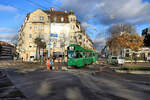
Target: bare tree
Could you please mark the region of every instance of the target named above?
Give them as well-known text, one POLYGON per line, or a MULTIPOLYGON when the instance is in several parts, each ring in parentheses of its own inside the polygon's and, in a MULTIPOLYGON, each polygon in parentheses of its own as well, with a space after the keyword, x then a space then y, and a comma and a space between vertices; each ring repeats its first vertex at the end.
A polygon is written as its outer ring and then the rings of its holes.
POLYGON ((115 24, 111 26, 108 30, 111 35, 120 34, 121 32, 132 33, 136 33, 136 28, 131 25, 132 24, 126 23, 128 24, 115 24))

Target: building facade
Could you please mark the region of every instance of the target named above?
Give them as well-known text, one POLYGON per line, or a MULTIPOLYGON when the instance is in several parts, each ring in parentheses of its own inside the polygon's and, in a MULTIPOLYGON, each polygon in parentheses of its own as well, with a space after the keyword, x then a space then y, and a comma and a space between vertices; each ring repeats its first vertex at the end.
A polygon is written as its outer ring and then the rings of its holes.
POLYGON ((36 55, 36 51, 37 47, 35 43, 34 44, 34 40, 38 37, 42 39, 42 41, 46 42, 46 49, 42 51, 46 52, 45 51, 47 52, 47 56, 50 57, 50 55, 59 54, 64 54, 69 44, 77 44, 83 47, 86 47, 90 49, 93 49, 93 43, 92 41, 86 33, 84 29, 82 27, 79 21, 77 20, 75 15, 74 14, 73 10, 70 10, 69 13, 66 11, 55 11, 54 8, 52 8, 48 10, 44 10, 38 9, 35 11, 29 14, 27 14, 26 18, 20 29, 18 33, 18 38, 19 36, 17 47, 17 51, 20 55, 20 58, 23 58, 23 60, 27 61, 31 60, 31 58, 35 59, 36 55))
POLYGON ((135 53, 137 57, 144 58, 150 57, 150 48, 148 47, 143 47, 139 49, 140 50, 136 52, 131 50, 132 49, 126 48, 128 49, 124 49, 123 56, 126 57, 130 57, 134 55, 134 53, 135 53))
POLYGON ((14 56, 14 46, 6 42, 2 41, 0 41, 0 60, 12 60, 14 56))

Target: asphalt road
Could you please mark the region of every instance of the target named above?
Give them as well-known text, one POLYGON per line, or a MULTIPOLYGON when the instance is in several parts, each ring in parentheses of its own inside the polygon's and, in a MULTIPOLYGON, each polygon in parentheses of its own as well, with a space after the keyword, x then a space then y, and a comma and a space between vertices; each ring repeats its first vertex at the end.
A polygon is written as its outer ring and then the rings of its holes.
POLYGON ((25 96, 19 91, 19 88, 18 90, 12 82, 11 82, 7 76, 7 74, 3 71, 5 70, 0 69, 0 100, 26 100, 25 96))
POLYGON ((150 96, 150 76, 148 75, 141 75, 123 74, 119 74, 109 70, 102 72, 98 72, 81 69, 74 69, 67 71, 60 71, 56 72, 52 71, 45 71, 30 69, 25 69, 19 68, 21 69, 8 68, 10 69, 5 69, 7 73, 9 78, 15 85, 24 95, 28 100, 149 100, 150 96))

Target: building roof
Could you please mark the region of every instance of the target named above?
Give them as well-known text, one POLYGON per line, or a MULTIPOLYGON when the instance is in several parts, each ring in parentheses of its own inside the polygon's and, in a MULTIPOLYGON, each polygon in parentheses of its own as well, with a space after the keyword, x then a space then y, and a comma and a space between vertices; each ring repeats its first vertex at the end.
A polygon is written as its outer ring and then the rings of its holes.
POLYGON ((69 23, 68 15, 69 15, 66 11, 62 11, 48 10, 42 10, 49 15, 50 15, 49 18, 50 16, 50 21, 53 22, 54 22, 54 17, 57 17, 57 21, 55 22, 59 23, 69 23), (64 20, 65 21, 61 22, 61 17, 65 18, 64 19, 64 20))
POLYGON ((6 42, 2 41, 0 41, 0 46, 5 46, 14 47, 14 46, 6 42))
POLYGON ((57 11, 53 10, 55 11, 49 10, 42 10, 46 13, 52 15, 63 15, 68 16, 69 14, 64 11, 57 11))

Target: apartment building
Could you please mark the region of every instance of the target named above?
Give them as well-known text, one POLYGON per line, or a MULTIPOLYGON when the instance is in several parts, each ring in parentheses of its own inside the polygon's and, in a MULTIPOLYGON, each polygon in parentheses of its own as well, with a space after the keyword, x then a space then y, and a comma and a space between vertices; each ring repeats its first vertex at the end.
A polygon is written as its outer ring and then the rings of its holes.
POLYGON ((9 60, 13 59, 14 53, 14 46, 6 42, 2 41, 0 41, 0 60, 9 60))
POLYGON ((22 60, 28 61, 36 57, 36 51, 37 47, 35 43, 34 42, 35 38, 39 37, 44 41, 46 42, 46 48, 43 52, 47 52, 47 56, 53 55, 57 53, 58 54, 64 54, 69 44, 76 44, 80 45, 84 47, 89 47, 87 48, 93 49, 93 43, 92 41, 86 33, 85 31, 76 17, 73 10, 68 11, 70 12, 64 11, 55 11, 54 8, 52 8, 48 10, 44 10, 38 9, 35 11, 27 15, 24 22, 21 27, 18 33, 18 38, 19 36, 17 47, 17 51, 19 54, 21 59, 22 58, 24 59, 22 60))

